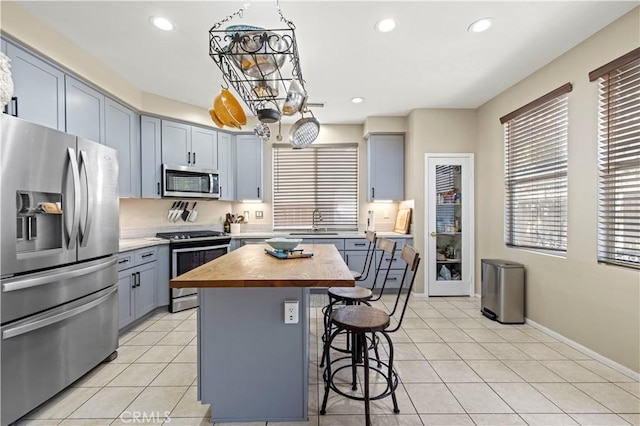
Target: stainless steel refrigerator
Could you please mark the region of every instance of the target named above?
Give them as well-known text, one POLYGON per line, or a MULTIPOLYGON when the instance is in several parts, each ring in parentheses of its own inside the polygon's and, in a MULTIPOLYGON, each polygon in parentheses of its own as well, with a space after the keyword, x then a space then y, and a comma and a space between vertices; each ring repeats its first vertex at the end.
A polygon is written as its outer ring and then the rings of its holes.
POLYGON ((0 149, 1 221, 0 276, 1 425, 11 423, 59 392, 106 359, 114 357, 118 342, 117 260, 119 232, 117 151, 100 144, 2 114, 0 149))

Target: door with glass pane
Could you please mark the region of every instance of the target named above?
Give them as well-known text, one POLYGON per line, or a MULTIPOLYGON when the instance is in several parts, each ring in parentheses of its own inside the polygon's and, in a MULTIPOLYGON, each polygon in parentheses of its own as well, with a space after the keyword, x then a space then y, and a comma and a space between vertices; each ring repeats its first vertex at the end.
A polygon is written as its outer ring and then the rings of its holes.
POLYGON ((425 278, 425 288, 429 296, 472 296, 474 291, 473 276, 474 255, 473 250, 473 154, 426 154, 426 166, 425 205, 427 212, 425 237, 428 265, 425 278))

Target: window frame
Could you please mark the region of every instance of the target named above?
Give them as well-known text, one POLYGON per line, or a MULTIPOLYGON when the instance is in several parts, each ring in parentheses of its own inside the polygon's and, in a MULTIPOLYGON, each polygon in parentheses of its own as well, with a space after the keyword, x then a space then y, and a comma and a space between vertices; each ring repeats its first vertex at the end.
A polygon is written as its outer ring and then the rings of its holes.
POLYGON ((568 186, 569 94, 572 90, 572 83, 567 83, 499 119, 504 126, 504 167, 505 179, 504 242, 507 247, 523 249, 566 257, 568 238, 567 234, 568 186), (551 194, 556 201, 544 203, 551 194), (547 211, 547 218, 540 213, 541 209, 547 211), (526 207, 526 200, 530 200, 530 208, 526 207), (550 238, 555 232, 558 237, 550 238), (526 144, 537 145, 531 148, 526 144), (537 215, 529 214, 535 211, 537 215))
POLYGON ((360 161, 359 145, 355 143, 339 143, 335 144, 323 143, 296 150, 287 144, 272 144, 273 205, 272 226, 274 230, 313 230, 313 211, 318 210, 322 216, 322 221, 316 223, 316 228, 346 231, 358 230, 359 217, 360 161), (313 163, 314 171, 307 168, 296 173, 297 177, 280 182, 278 173, 287 171, 291 174, 298 167, 303 167, 303 163, 286 166, 280 169, 278 150, 282 150, 285 159, 299 154, 306 157, 307 166, 311 165, 309 155, 312 151, 316 159, 313 163), (279 186, 305 178, 314 180, 307 187, 314 186, 313 191, 305 193, 300 197, 301 203, 298 203, 298 214, 291 214, 291 204, 297 202, 289 200, 295 192, 299 192, 301 188, 279 190, 279 186), (336 155, 341 156, 340 150, 345 150, 344 161, 336 162, 336 155), (342 173, 334 173, 333 166, 342 167, 342 173), (290 219, 284 219, 283 215, 290 215, 290 219), (336 187, 339 192, 333 192, 336 187), (340 208, 345 210, 340 214, 340 208))
POLYGON ((598 224, 597 259, 598 263, 606 264, 640 270, 640 207, 636 207, 640 201, 640 190, 635 188, 640 188, 640 103, 634 95, 640 92, 640 47, 608 63, 589 73, 590 82, 598 81, 598 224), (631 200, 630 204, 625 205, 624 199, 631 200))

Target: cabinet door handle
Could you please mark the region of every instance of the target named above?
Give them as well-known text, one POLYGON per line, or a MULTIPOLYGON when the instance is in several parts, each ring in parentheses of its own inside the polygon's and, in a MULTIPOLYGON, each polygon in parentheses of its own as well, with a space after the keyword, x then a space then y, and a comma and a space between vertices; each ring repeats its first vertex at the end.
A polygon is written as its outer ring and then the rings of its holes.
POLYGON ((118 264, 124 264, 129 262, 129 259, 123 259, 119 261, 118 260, 118 264))
POLYGON ((17 117, 18 117, 18 97, 12 97, 12 101, 16 102, 15 103, 14 116, 17 117))
POLYGON ((196 164, 196 152, 193 152, 193 164, 196 164))
POLYGON ((397 281, 397 277, 387 277, 387 280, 390 281, 397 281))
POLYGON ((135 289, 137 285, 136 273, 133 273, 132 276, 133 281, 132 288, 135 289))
POLYGON ((219 188, 219 197, 222 198, 223 188, 221 185, 219 188))
POLYGON ((260 187, 257 187, 257 197, 260 198, 260 187))
POLYGON ((137 287, 140 287, 141 283, 140 285, 141 280, 140 277, 140 272, 135 273, 137 274, 137 287))
POLYGON ((191 152, 188 152, 187 161, 188 164, 192 163, 191 162, 191 152))
POLYGON ((358 246, 359 247, 364 246, 367 244, 365 243, 354 243, 354 246, 358 246))
POLYGON ((149 253, 141 255, 142 258, 147 258, 145 257, 153 256, 154 253, 149 253))
POLYGON ((372 197, 371 197, 372 199, 375 198, 375 188, 372 187, 371 192, 372 190, 372 197))
POLYGON ((157 195, 160 195, 160 182, 157 182, 157 195))

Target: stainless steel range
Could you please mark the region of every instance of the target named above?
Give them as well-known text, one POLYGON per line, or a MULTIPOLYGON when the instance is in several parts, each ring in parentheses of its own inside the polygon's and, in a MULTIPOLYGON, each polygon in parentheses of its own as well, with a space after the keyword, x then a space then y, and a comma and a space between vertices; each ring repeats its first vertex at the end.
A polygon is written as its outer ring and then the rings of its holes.
MULTIPOLYGON (((206 231, 193 231, 158 233, 156 237, 170 240, 171 265, 171 278, 176 277, 217 258, 229 252, 231 237, 222 232, 205 230, 206 231)), ((197 289, 193 288, 182 288, 180 289, 170 289, 170 312, 177 312, 198 306, 197 289)))

